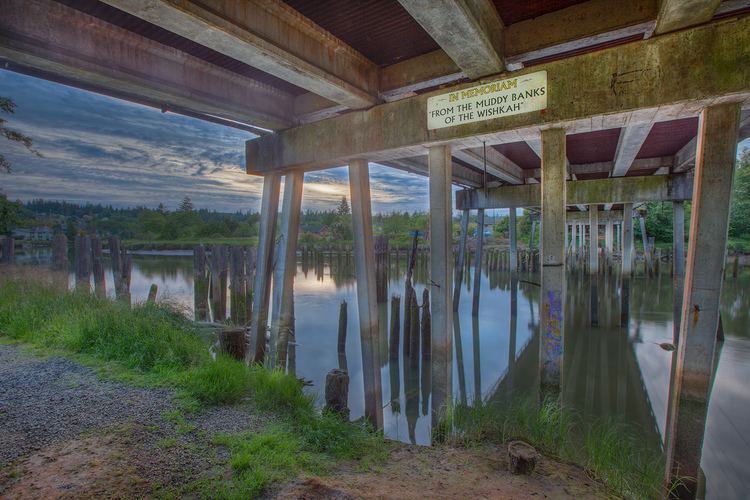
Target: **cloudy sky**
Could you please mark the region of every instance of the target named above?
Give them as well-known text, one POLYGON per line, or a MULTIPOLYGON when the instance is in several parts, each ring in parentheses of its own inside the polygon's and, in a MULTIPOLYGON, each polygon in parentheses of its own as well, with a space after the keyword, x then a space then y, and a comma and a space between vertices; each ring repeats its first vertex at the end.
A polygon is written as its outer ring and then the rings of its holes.
MULTIPOLYGON (((8 126, 21 131, 32 137, 43 158, 33 157, 22 147, 3 140, 0 146, 13 165, 13 174, 0 173, 0 189, 11 199, 39 198, 111 204, 117 206, 156 206, 161 202, 173 209, 185 195, 189 195, 197 207, 228 211, 259 210, 262 179, 244 174, 244 140, 254 137, 250 133, 138 105, 0 69, 0 95, 12 98, 17 105, 16 114, 8 116, 8 126)), ((375 165, 371 165, 371 186, 374 212, 425 210, 427 206, 427 178, 375 165)), ((349 189, 346 167, 306 173, 302 208, 331 209, 349 189)))

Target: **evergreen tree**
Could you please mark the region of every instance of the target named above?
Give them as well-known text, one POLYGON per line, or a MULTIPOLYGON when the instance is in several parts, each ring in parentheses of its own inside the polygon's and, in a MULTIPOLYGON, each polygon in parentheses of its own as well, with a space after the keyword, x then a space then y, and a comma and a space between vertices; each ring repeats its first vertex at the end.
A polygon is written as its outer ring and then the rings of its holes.
POLYGON ((346 196, 342 196, 342 198, 337 208, 337 215, 341 216, 346 215, 350 215, 350 209, 346 196))
MULTIPOLYGON (((0 117, 0 135, 13 142, 19 142, 30 152, 40 157, 42 156, 38 151, 33 148, 33 139, 20 132, 5 127, 6 120, 0 117)), ((0 112, 8 114, 14 113, 16 105, 10 98, 0 96, 0 112)), ((4 155, 0 151, 0 169, 4 169, 9 173, 11 170, 11 165, 10 161, 6 159, 4 155)))
POLYGON ((740 158, 737 162, 735 169, 730 212, 729 233, 730 237, 746 237, 750 236, 750 149, 746 148, 742 153, 740 158))
POLYGON ((181 212, 190 212, 194 211, 194 207, 191 200, 188 196, 185 196, 181 202, 180 203, 178 210, 181 212))

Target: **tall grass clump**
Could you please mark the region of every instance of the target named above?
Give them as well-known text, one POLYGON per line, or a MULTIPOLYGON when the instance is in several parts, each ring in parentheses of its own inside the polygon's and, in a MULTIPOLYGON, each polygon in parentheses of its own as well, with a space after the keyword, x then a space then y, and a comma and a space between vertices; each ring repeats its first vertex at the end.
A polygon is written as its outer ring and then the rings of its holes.
POLYGON ((528 399, 521 399, 508 404, 478 402, 470 406, 456 403, 441 424, 446 440, 456 445, 474 446, 489 442, 501 444, 518 438, 530 443, 546 456, 582 465, 592 477, 601 481, 619 495, 628 498, 655 498, 661 495, 663 472, 663 462, 661 457, 638 441, 635 433, 626 425, 609 419, 587 420, 559 403, 556 398, 548 398, 538 404, 528 399))

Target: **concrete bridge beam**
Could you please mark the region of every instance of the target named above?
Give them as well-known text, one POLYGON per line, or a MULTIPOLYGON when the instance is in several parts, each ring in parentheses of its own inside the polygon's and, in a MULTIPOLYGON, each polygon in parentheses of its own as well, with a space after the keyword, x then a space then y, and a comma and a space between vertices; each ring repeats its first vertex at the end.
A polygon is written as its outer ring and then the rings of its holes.
POLYGON ((374 247, 368 161, 359 159, 349 162, 349 175, 353 228, 355 271, 357 282, 357 295, 360 330, 365 401, 365 416, 377 430, 383 428, 382 393, 380 370, 379 329, 374 247))
POLYGON ((429 148, 428 159, 429 170, 430 250, 430 303, 432 315, 431 331, 432 351, 432 416, 433 424, 437 424, 451 402, 452 394, 452 344, 453 310, 451 302, 452 280, 452 195, 451 180, 452 159, 450 146, 436 146, 429 148))
POLYGON ((679 473, 683 483, 677 488, 677 496, 694 499, 698 490, 697 480, 687 478, 698 478, 707 410, 713 373, 722 281, 725 262, 730 201, 739 127, 740 108, 737 103, 728 103, 705 108, 700 116, 694 190, 678 345, 674 355, 678 357, 670 394, 669 420, 666 427, 667 487, 673 483, 679 473))
POLYGON ((540 351, 542 392, 560 392, 562 385, 562 369, 565 317, 564 313, 565 299, 565 273, 564 232, 566 212, 566 192, 564 188, 566 175, 566 144, 565 131, 561 129, 550 129, 542 131, 541 228, 541 290, 540 307, 541 313, 540 330, 540 351))

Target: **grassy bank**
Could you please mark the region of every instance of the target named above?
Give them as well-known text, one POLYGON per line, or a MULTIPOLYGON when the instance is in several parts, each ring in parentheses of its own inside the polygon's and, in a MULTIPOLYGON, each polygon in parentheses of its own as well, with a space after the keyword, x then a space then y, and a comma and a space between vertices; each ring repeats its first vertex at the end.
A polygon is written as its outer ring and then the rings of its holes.
POLYGON ((457 403, 438 429, 451 444, 471 446, 487 442, 505 443, 510 440, 520 439, 530 443, 546 456, 583 466, 591 476, 607 485, 613 492, 625 498, 641 498, 645 499, 661 497, 663 476, 663 458, 638 441, 637 434, 625 425, 610 420, 586 421, 571 410, 561 406, 556 400, 549 399, 538 405, 529 400, 516 400, 512 404, 486 403, 471 407, 457 403))
POLYGON ((232 474, 230 479, 221 478, 189 486, 213 497, 255 497, 275 481, 292 479, 298 474, 321 474, 329 471, 340 461, 346 459, 360 460, 364 464, 379 460, 386 452, 383 438, 363 424, 346 422, 335 416, 319 412, 312 398, 303 393, 301 384, 293 377, 258 366, 246 367, 244 363, 222 356, 213 361, 208 350, 208 344, 184 315, 167 304, 138 304, 131 308, 121 303, 89 294, 65 291, 55 288, 51 277, 24 270, 22 276, 6 269, 0 281, 0 337, 8 341, 19 341, 47 352, 75 355, 76 359, 101 367, 106 375, 133 383, 174 388, 178 393, 181 411, 185 412, 212 405, 235 403, 249 397, 254 408, 274 415, 276 424, 264 433, 223 435, 215 438, 215 444, 228 447, 231 457, 232 474))

